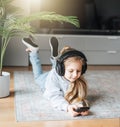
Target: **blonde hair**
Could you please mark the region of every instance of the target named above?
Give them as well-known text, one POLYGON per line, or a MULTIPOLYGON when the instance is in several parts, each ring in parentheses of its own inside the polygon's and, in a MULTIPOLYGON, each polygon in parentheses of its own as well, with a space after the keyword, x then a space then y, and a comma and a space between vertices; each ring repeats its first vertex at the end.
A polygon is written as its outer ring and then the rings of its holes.
POLYGON ((68 89, 65 95, 65 99, 71 104, 76 103, 82 101, 86 98, 87 94, 87 84, 83 76, 82 76, 79 78, 74 82, 70 84, 68 89))
MULTIPOLYGON (((84 100, 86 98, 87 94, 87 85, 86 81, 83 76, 81 76, 74 82, 70 83, 68 90, 66 91, 65 98, 70 104, 77 103, 84 100)), ((60 52, 60 54, 63 54, 69 51, 74 50, 75 50, 75 49, 68 46, 65 46, 60 52)), ((83 59, 77 56, 73 58, 75 59, 73 60, 78 60, 78 59, 82 61, 83 62, 84 62, 83 59)))
POLYGON ((76 49, 69 47, 71 46, 67 46, 63 47, 63 48, 60 52, 61 55, 69 51, 75 50, 76 49))

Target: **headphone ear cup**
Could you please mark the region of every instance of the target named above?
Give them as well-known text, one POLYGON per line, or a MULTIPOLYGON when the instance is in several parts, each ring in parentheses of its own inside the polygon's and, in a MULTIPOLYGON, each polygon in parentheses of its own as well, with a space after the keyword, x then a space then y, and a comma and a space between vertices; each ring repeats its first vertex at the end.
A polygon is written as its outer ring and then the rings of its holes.
POLYGON ((86 61, 82 67, 82 71, 81 75, 85 73, 87 69, 87 64, 86 61))
POLYGON ((61 63, 58 59, 56 62, 56 72, 61 76, 65 75, 64 74, 64 67, 63 63, 61 63))

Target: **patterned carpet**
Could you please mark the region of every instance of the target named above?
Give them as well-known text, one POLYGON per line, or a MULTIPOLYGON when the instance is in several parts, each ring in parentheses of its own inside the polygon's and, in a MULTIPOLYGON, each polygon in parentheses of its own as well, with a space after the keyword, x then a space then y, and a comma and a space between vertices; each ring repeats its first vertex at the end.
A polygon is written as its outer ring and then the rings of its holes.
POLYGON ((91 106, 90 111, 90 115, 86 116, 72 117, 68 114, 64 112, 55 110, 51 107, 50 103, 42 97, 41 90, 40 92, 39 86, 36 85, 34 81, 33 76, 31 71, 18 71, 14 72, 15 95, 15 103, 16 121, 20 122, 21 121, 31 121, 50 120, 73 120, 102 118, 119 118, 120 116, 120 71, 106 71, 100 70, 102 71, 89 71, 84 75, 87 79, 88 83, 88 99, 90 103, 91 106))

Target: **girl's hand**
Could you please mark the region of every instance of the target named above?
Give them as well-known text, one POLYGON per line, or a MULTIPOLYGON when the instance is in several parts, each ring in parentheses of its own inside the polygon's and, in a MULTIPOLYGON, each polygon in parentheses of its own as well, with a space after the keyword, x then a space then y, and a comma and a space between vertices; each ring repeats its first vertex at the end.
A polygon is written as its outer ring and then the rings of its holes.
POLYGON ((69 105, 68 108, 68 110, 67 110, 70 115, 75 117, 76 116, 81 115, 81 113, 75 112, 75 109, 77 109, 77 105, 69 105))
POLYGON ((81 112, 77 112, 74 110, 78 108, 78 106, 76 105, 69 105, 68 108, 68 113, 70 113, 70 115, 75 117, 76 116, 80 115, 85 116, 89 114, 89 111, 81 112))
POLYGON ((85 116, 89 114, 89 111, 87 111, 79 113, 83 116, 85 116))

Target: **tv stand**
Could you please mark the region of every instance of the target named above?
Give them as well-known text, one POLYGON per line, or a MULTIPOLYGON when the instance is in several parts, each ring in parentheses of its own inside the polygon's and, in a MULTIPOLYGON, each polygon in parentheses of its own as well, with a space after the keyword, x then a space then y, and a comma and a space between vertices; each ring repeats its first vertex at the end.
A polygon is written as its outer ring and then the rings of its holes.
POLYGON ((79 50, 83 51, 87 57, 89 66, 90 65, 120 65, 120 58, 119 60, 120 54, 120 36, 101 35, 77 35, 59 34, 36 34, 37 42, 40 48, 40 56, 42 60, 42 64, 50 64, 50 63, 49 59, 50 55, 49 38, 53 36, 57 37, 57 38, 59 42, 59 50, 61 50, 64 46, 68 45, 79 50))

